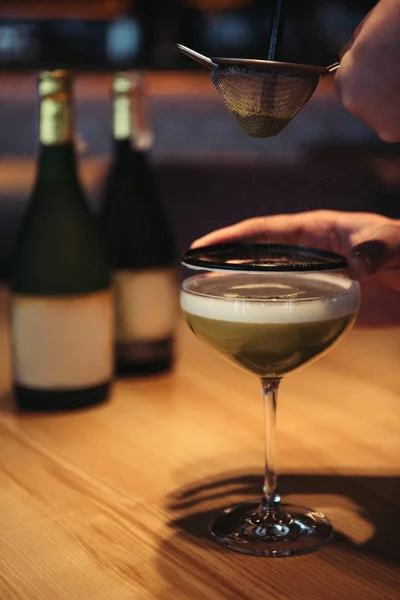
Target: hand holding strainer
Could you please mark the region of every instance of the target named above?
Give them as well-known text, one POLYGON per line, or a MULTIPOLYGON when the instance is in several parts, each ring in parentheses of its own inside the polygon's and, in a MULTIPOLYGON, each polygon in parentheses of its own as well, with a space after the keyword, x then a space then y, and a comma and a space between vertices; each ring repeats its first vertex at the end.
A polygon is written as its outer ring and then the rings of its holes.
POLYGON ((282 2, 277 0, 271 30, 270 49, 267 60, 227 58, 209 58, 177 43, 177 48, 183 53, 211 70, 211 80, 218 94, 233 116, 239 126, 247 135, 257 138, 263 138, 275 136, 291 121, 312 96, 318 84, 320 76, 331 73, 339 67, 339 62, 327 67, 281 62, 275 60, 278 44, 282 34, 283 23, 282 10, 282 2))

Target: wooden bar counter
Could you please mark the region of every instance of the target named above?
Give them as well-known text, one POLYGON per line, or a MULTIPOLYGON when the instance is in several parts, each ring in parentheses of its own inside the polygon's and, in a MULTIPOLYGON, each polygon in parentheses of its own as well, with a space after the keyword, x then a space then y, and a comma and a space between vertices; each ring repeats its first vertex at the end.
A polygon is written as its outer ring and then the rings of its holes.
POLYGON ((5 295, 3 291, 1 333, 0 494, 0 600, 400 600, 400 326, 356 328, 327 356, 286 378, 281 387, 278 427, 278 458, 281 494, 291 501, 323 511, 336 526, 336 540, 324 549, 299 558, 270 559, 242 556, 220 548, 208 536, 208 523, 218 511, 233 502, 259 498, 263 466, 263 422, 261 388, 256 379, 236 368, 197 341, 182 321, 177 334, 177 363, 172 374, 116 382, 110 402, 98 408, 69 414, 17 414, 10 398, 9 358, 5 295))

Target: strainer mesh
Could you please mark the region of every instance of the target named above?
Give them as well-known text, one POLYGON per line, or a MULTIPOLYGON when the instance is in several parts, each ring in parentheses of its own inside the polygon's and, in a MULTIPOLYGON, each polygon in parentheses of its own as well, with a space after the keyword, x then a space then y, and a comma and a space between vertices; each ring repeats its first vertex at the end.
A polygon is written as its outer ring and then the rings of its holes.
POLYGON ((229 65, 220 65, 211 71, 211 80, 219 96, 232 114, 240 128, 249 136, 257 138, 263 138, 275 136, 289 123, 310 98, 316 89, 320 73, 299 67, 298 69, 260 69, 229 65))

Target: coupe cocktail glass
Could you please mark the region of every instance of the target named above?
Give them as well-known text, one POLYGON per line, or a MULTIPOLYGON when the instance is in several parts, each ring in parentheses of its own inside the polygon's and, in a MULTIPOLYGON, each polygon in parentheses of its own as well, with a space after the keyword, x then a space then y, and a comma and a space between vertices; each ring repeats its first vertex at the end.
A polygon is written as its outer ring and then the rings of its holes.
POLYGON ((322 262, 319 270, 276 270, 249 270, 248 262, 244 262, 242 272, 239 260, 236 268, 198 274, 185 280, 181 288, 181 304, 187 323, 198 338, 241 367, 260 378, 264 396, 266 437, 265 456, 265 475, 262 500, 258 505, 241 504, 225 509, 212 525, 211 532, 218 542, 232 550, 252 555, 274 557, 291 556, 312 551, 322 546, 333 537, 332 525, 322 513, 307 508, 283 504, 278 491, 275 461, 275 428, 278 387, 283 376, 323 355, 350 329, 356 318, 360 296, 358 283, 350 279, 343 270, 324 270, 322 262))

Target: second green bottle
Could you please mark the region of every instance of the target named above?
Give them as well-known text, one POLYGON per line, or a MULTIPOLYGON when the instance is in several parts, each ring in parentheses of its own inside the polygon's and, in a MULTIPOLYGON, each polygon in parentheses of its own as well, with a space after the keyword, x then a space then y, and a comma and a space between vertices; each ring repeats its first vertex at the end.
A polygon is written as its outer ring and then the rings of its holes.
POLYGON ((116 374, 123 375, 153 373, 168 370, 173 363, 173 341, 178 307, 177 278, 174 263, 174 248, 172 236, 157 188, 148 153, 152 140, 152 136, 147 124, 145 88, 144 76, 140 73, 118 73, 113 82, 113 126, 114 152, 111 168, 106 184, 100 215, 103 237, 113 273, 115 317, 116 355, 116 374))

